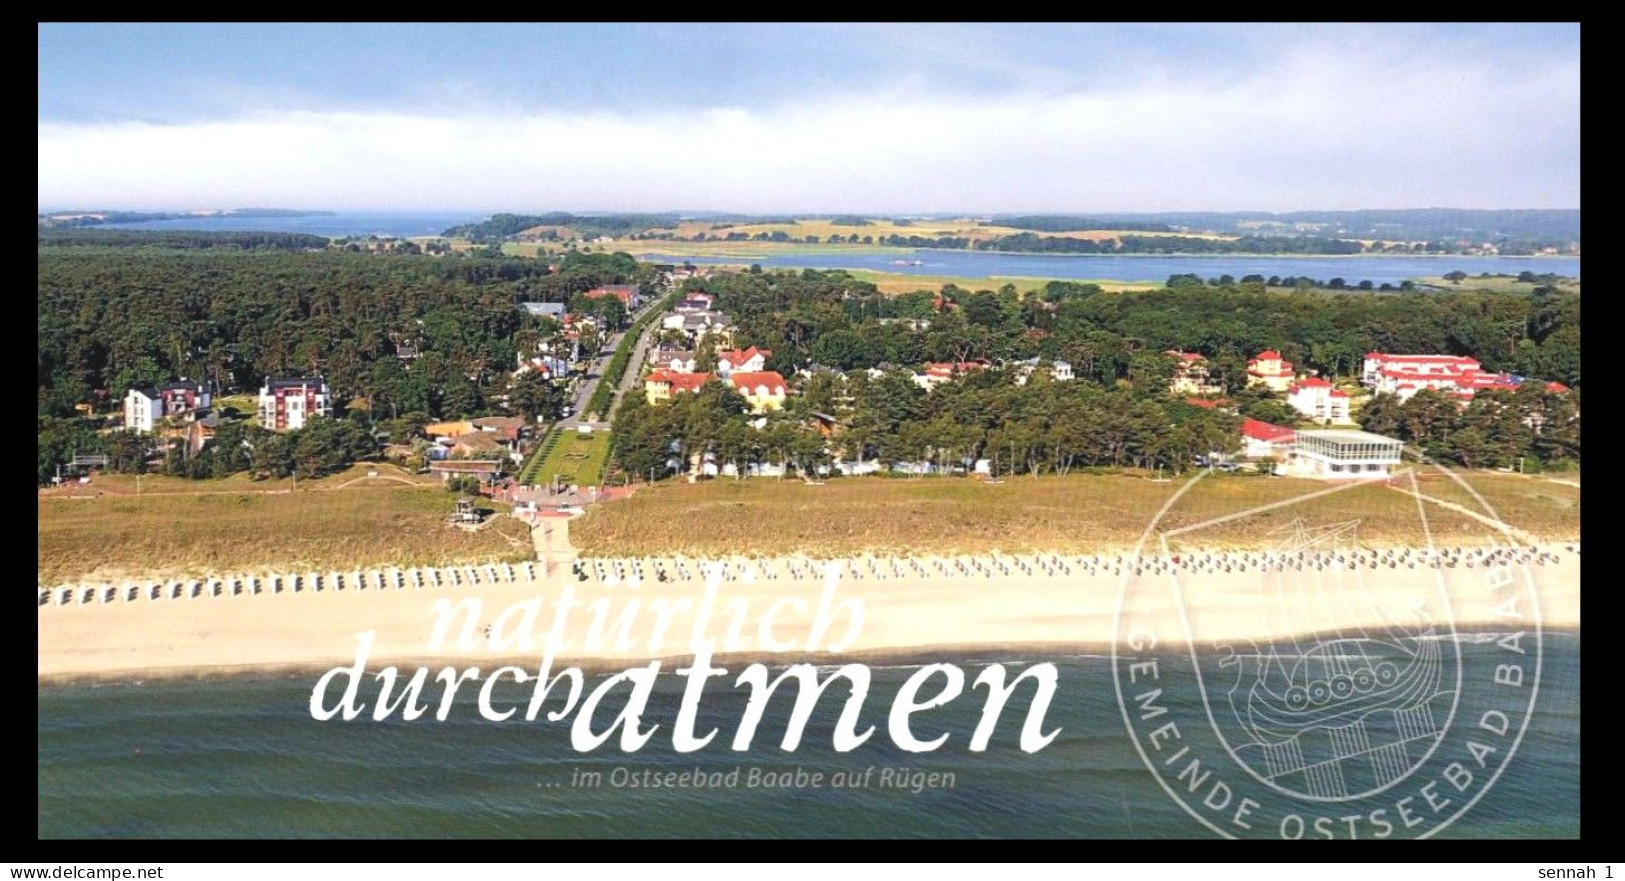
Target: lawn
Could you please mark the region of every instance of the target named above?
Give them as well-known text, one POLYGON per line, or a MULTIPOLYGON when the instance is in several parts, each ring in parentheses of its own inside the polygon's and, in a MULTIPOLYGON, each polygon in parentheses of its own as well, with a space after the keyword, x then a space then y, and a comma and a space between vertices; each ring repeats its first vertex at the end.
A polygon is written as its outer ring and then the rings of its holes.
MULTIPOLYGON (((1050 550, 1083 553, 1132 546, 1181 482, 1155 482, 1135 474, 1015 478, 993 485, 960 478, 844 478, 813 486, 791 480, 718 480, 697 484, 658 484, 625 500, 596 506, 571 524, 571 541, 585 553, 611 555, 683 553, 692 555, 805 553, 817 556, 873 551, 932 553, 1050 550)), ((1274 540, 1266 533, 1295 523, 1327 524, 1358 520, 1360 539, 1374 543, 1415 542, 1419 533, 1415 500, 1392 490, 1367 484, 1205 529, 1190 542, 1264 546, 1274 540)), ((1577 490, 1545 481, 1532 491, 1527 479, 1475 474, 1469 478, 1509 523, 1544 536, 1568 538, 1578 536, 1577 490)), ((1205 478, 1187 493, 1163 521, 1166 530, 1329 488, 1330 484, 1290 479, 1218 475, 1205 478)), ((1429 525, 1436 539, 1481 540, 1488 534, 1484 525, 1449 510, 1429 505, 1429 525)))
POLYGON ((581 435, 574 431, 556 432, 557 437, 547 438, 521 472, 520 484, 542 487, 549 484, 558 476, 566 483, 583 486, 600 485, 612 442, 610 432, 600 430, 588 435, 581 435))
MULTIPOLYGON (((114 580, 141 575, 157 577, 278 569, 345 569, 381 565, 431 565, 499 559, 522 560, 533 554, 524 525, 503 515, 481 532, 470 533, 447 526, 443 519, 458 498, 437 486, 414 487, 371 480, 340 490, 321 490, 302 482, 299 491, 282 493, 222 492, 207 495, 149 494, 72 498, 42 495, 39 501, 38 569, 40 583, 48 585, 79 579, 114 580)), ((234 485, 230 481, 186 482, 196 487, 217 490, 234 485)))

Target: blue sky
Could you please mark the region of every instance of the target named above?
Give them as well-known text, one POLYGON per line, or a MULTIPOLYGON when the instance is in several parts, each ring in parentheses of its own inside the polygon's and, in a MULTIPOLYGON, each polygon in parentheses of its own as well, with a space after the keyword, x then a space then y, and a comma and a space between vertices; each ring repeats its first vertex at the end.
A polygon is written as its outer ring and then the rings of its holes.
POLYGON ((1579 35, 1578 25, 332 25, 42 24, 39 30, 40 206, 170 209, 253 206, 359 209, 1089 212, 1394 207, 1578 207, 1579 35))

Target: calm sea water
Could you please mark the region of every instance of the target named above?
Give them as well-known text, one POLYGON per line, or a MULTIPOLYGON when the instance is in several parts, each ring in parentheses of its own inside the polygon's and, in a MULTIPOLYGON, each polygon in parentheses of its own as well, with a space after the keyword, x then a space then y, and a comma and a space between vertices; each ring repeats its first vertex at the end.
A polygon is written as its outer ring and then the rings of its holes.
POLYGON ((453 226, 485 220, 491 215, 448 212, 338 212, 331 215, 291 217, 205 217, 129 223, 111 223, 102 227, 143 230, 227 231, 259 231, 301 233, 334 237, 371 235, 401 237, 438 235, 453 226))
POLYGON ((973 277, 1005 276, 1056 279, 1141 281, 1164 282, 1172 275, 1192 273, 1206 279, 1228 274, 1238 279, 1250 274, 1268 276, 1305 276, 1324 281, 1341 276, 1352 286, 1365 279, 1377 285, 1439 275, 1458 270, 1474 275, 1483 273, 1515 275, 1524 271, 1573 277, 1581 275, 1579 257, 1412 257, 1380 256, 1358 257, 1082 255, 1009 254, 978 251, 920 249, 901 257, 898 252, 807 253, 752 257, 643 257, 651 261, 705 264, 757 263, 765 267, 861 269, 917 275, 973 277), (898 259, 921 261, 921 265, 895 265, 898 259))
MULTIPOLYGON (((1460 270, 1469 273, 1515 274, 1524 271, 1579 277, 1581 259, 1572 257, 1277 257, 1241 255, 1176 257, 1145 255, 1063 255, 1011 254, 954 250, 877 251, 854 249, 849 252, 792 254, 757 257, 645 257, 660 262, 690 261, 701 264, 759 263, 765 267, 864 269, 920 275, 944 275, 966 277, 1006 276, 1063 279, 1101 279, 1160 282, 1175 274, 1192 273, 1208 279, 1223 275, 1306 276, 1321 280, 1343 277, 1351 286, 1367 279, 1378 285, 1460 270), (898 259, 922 261, 920 266, 894 265, 898 259)), ((436 235, 453 226, 487 219, 490 214, 443 212, 338 212, 329 216, 242 218, 195 218, 106 225, 116 229, 294 232, 328 236, 384 236, 407 237, 436 235)))
MULTIPOLYGON (((725 685, 709 687, 695 729, 721 728, 717 743, 696 753, 675 755, 668 735, 683 680, 663 675, 645 718, 662 728, 642 751, 628 756, 611 745, 592 754, 573 752, 563 723, 484 722, 462 696, 448 721, 318 723, 307 715, 313 674, 45 687, 39 689, 39 835, 43 837, 841 837, 1019 836, 1167 838, 1212 836, 1159 789, 1135 752, 1115 703, 1109 659, 1097 656, 1014 658, 1008 656, 959 659, 969 678, 986 662, 1057 661, 1061 686, 1047 720, 1062 733, 1049 747, 1028 755, 1017 747, 1019 699, 984 754, 965 750, 982 701, 964 698, 928 713, 951 736, 948 744, 932 754, 904 754, 886 737, 886 708, 912 667, 879 667, 858 728, 876 724, 876 736, 853 752, 837 754, 830 745, 837 700, 822 702, 799 751, 779 753, 787 709, 770 710, 749 753, 735 754, 726 746, 740 720, 744 693, 725 685), (954 773, 952 788, 630 789, 608 785, 613 775, 646 769, 723 771, 752 769, 862 772, 868 767, 954 773), (606 775, 600 787, 570 786, 572 777, 588 770, 606 775)), ((1579 740, 1578 636, 1559 634, 1549 636, 1538 710, 1514 760, 1482 801, 1444 832, 1442 838, 1578 836, 1579 740)), ((529 689, 497 689, 495 705, 523 705, 529 689)))

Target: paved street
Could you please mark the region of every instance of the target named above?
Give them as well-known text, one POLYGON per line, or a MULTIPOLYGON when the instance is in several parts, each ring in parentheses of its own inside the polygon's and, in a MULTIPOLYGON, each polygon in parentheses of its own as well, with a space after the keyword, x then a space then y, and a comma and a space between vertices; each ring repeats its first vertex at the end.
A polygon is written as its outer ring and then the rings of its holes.
MULTIPOLYGON (((583 422, 583 409, 592 396, 615 353, 624 342, 625 332, 617 332, 610 337, 603 350, 590 362, 583 380, 579 383, 577 393, 570 403, 572 415, 556 423, 556 427, 571 432, 584 423, 596 430, 607 430, 610 426, 609 419, 619 401, 619 395, 636 383, 649 346, 659 331, 658 323, 651 323, 636 342, 636 347, 609 408, 599 421, 583 422)), ((632 322, 651 309, 658 298, 651 298, 650 302, 632 316, 632 322)))

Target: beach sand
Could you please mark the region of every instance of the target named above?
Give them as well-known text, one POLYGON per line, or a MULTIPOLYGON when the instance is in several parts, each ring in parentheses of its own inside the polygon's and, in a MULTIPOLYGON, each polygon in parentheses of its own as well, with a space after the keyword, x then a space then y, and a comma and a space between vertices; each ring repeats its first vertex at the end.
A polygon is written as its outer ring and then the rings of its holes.
MULTIPOLYGON (((773 561, 774 578, 730 576, 709 589, 696 561, 686 561, 686 579, 658 582, 649 567, 640 585, 598 577, 591 561, 584 577, 562 563, 535 579, 452 586, 396 587, 131 600, 43 605, 39 610, 39 675, 42 680, 102 675, 155 675, 339 666, 354 661, 359 633, 374 632, 368 668, 388 663, 489 666, 504 658, 540 658, 540 646, 493 645, 481 635, 508 606, 541 599, 533 632, 545 646, 556 615, 555 603, 569 592, 580 605, 568 611, 554 654, 560 662, 645 660, 691 656, 697 615, 706 614, 715 655, 772 656, 786 663, 947 647, 987 649, 1107 645, 1131 635, 1165 644, 1233 641, 1433 621, 1442 629, 1511 631, 1579 627, 1579 556, 1576 545, 1549 545, 1550 559, 1532 565, 1443 567, 1392 565, 1234 571, 1178 567, 1134 575, 1103 564, 1092 572, 1074 563, 1071 572, 1028 570, 1004 557, 1009 573, 881 566, 882 579, 866 559, 851 564, 860 577, 842 576, 825 604, 826 632, 809 647, 828 582, 808 561, 773 561), (479 600, 468 645, 453 638, 431 646, 439 601, 479 600), (847 642, 853 612, 848 600, 861 602, 862 624, 847 642), (605 631, 614 635, 623 616, 629 624, 625 640, 591 638, 605 631), (728 641, 737 602, 747 604, 735 640, 728 641), (792 564, 809 577, 789 577, 792 564)), ((514 633, 518 610, 495 629, 498 636, 514 633)))

